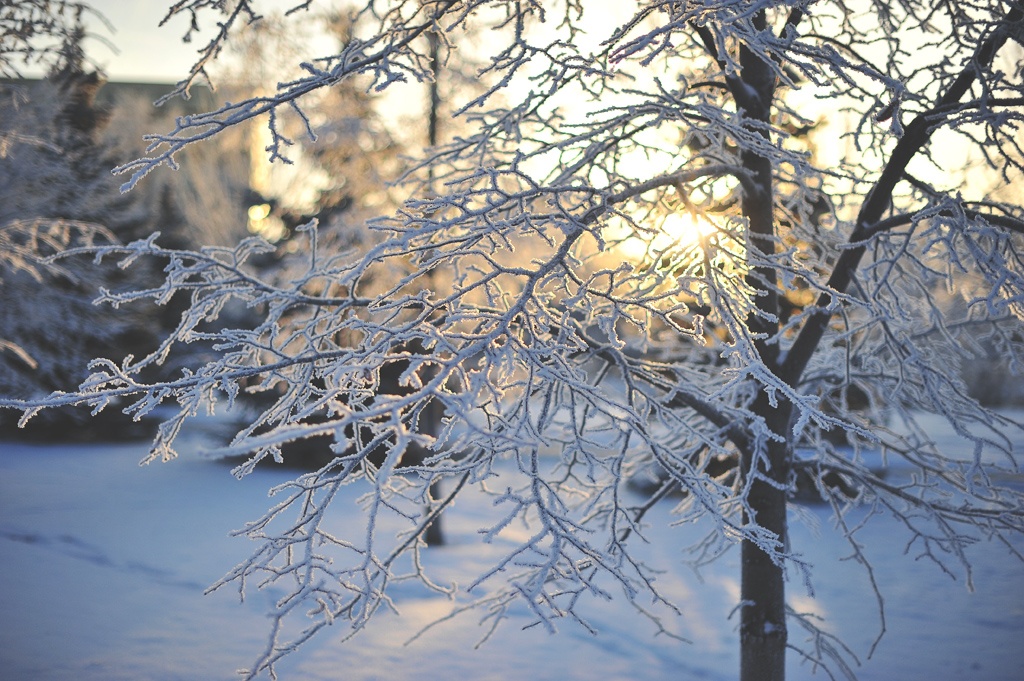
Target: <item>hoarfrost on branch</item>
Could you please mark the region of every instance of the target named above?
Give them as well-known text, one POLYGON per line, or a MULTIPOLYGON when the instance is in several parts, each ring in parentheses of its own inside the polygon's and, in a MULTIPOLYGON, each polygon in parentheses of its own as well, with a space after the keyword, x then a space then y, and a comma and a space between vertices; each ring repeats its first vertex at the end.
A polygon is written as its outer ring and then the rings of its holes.
MULTIPOLYGON (((155 258, 165 264, 165 282, 150 289, 103 293, 112 305, 184 292, 191 302, 176 331, 150 357, 95 361, 91 376, 76 391, 30 402, 3 399, 0 405, 28 410, 67 404, 113 405, 139 417, 164 404, 177 410, 160 428, 149 458, 173 459, 175 438, 191 416, 250 391, 271 398, 220 454, 251 457, 234 472, 242 477, 265 458, 281 459, 295 440, 329 441, 334 460, 274 490, 276 504, 241 532, 260 542, 257 551, 215 585, 284 587, 267 647, 250 672, 258 675, 324 627, 344 618, 357 631, 381 607, 390 608, 389 586, 410 576, 441 592, 419 559, 425 528, 470 485, 494 494, 495 517, 481 526, 483 542, 514 534, 509 551, 470 587, 493 627, 519 603, 547 627, 577 614, 579 598, 623 593, 662 630, 683 606, 658 592, 655 567, 633 555, 648 509, 671 494, 678 523, 710 519, 708 533, 685 555, 699 569, 739 542, 810 580, 809 568, 785 537, 785 495, 808 488, 831 504, 855 559, 865 563, 849 509, 894 516, 905 524, 910 548, 952 572, 970 571, 965 548, 982 537, 1012 544, 1024 526, 1021 492, 1000 484, 1000 475, 1020 473, 1013 446, 1023 426, 980 406, 964 386, 960 364, 978 353, 998 353, 1019 376, 1024 348, 1024 211, 1009 185, 1021 182, 1022 89, 1019 70, 1022 3, 802 0, 637 2, 610 24, 577 1, 439 0, 370 2, 356 10, 357 36, 337 52, 301 63, 303 75, 266 94, 179 119, 173 131, 149 136, 149 155, 121 166, 129 189, 185 148, 252 119, 271 121, 270 157, 281 158, 292 141, 274 121, 292 110, 314 136, 303 102, 310 94, 354 78, 381 92, 434 79, 427 35, 482 60, 478 91, 453 104, 459 128, 451 140, 425 150, 404 178, 411 195, 394 213, 348 229, 374 230, 363 250, 340 251, 315 222, 302 227, 304 265, 284 274, 258 274, 250 260, 274 249, 260 239, 196 252, 163 248, 156 237, 90 251, 122 259, 155 258), (217 355, 173 379, 147 384, 140 375, 184 343, 210 341, 217 355), (916 423, 920 413, 939 414, 973 444, 975 456, 963 459, 940 449, 916 423), (363 486, 363 527, 340 534, 329 508, 342 486, 363 486), (868 458, 876 450, 919 470, 911 484, 892 485, 868 458), (251 327, 216 324, 224 308, 241 301, 259 316, 251 327), (663 238, 669 217, 682 214, 703 226, 693 238, 663 238), (951 142, 971 151, 972 166, 950 167, 942 149, 951 142), (420 463, 398 467, 412 446, 427 451, 420 463), (782 494, 782 525, 770 520, 772 499, 782 494), (397 374, 399 390, 381 388, 388 372, 397 374), (377 528, 402 522, 398 536, 377 528)), ((257 3, 186 0, 169 10, 220 29, 174 94, 185 95, 243 23, 259 18, 257 3)), ((806 657, 849 672, 844 650, 805 615, 754 612, 741 633, 786 641, 786 618, 811 632, 806 657)), ((314 3, 306 2, 288 16, 300 20, 314 3)))

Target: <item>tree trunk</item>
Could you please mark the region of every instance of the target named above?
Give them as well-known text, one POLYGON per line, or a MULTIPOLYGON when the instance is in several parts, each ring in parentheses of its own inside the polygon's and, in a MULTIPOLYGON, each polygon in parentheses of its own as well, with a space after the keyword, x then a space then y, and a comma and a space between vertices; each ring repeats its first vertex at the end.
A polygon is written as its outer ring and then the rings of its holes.
MULTIPOLYGON (((778 376, 780 367, 779 347, 775 340, 779 331, 779 304, 778 275, 772 259, 777 247, 774 214, 774 177, 770 160, 748 149, 740 156, 749 180, 742 185, 741 209, 748 223, 747 257, 749 268, 746 281, 759 295, 754 300, 757 309, 748 316, 747 325, 754 347, 767 370, 778 376)), ((743 540, 741 548, 741 608, 740 613, 741 681, 784 681, 787 640, 784 575, 782 566, 753 541, 743 540)), ((740 472, 743 484, 750 483, 743 524, 755 523, 785 542, 787 534, 787 498, 785 489, 790 467, 789 426, 792 407, 782 399, 774 407, 765 393, 761 392, 750 407, 778 439, 764 443, 766 457, 755 458, 755 443, 742 443, 740 472)), ((762 57, 742 47, 740 51, 741 76, 731 87, 737 105, 747 117, 765 124, 770 122, 775 90, 775 73, 762 57)), ((752 19, 757 30, 767 30, 764 12, 752 19)), ((767 126, 751 126, 751 131, 771 141, 767 126)))
MULTIPOLYGON (((426 529, 423 535, 423 539, 427 546, 439 546, 445 544, 444 537, 441 526, 441 518, 439 515, 426 529)), ((441 496, 440 481, 434 481, 429 488, 429 495, 435 503, 441 496)))
MULTIPOLYGON (((439 143, 439 125, 440 95, 438 82, 440 66, 439 59, 440 39, 435 31, 428 32, 430 62, 434 78, 429 85, 429 94, 427 144, 431 149, 439 143)), ((425 432, 435 437, 440 431, 444 410, 440 402, 432 399, 427 407, 426 413, 425 432)), ((439 546, 445 544, 440 515, 425 530, 423 538, 427 546, 439 546)), ((440 480, 435 480, 429 487, 429 496, 435 502, 441 498, 440 480)), ((428 191, 432 194, 434 190, 434 166, 430 165, 427 170, 428 176, 428 191)), ((426 280, 432 291, 436 290, 433 272, 428 272, 426 280)), ((433 502, 427 510, 432 511, 433 502)))
MULTIPOLYGON (((752 541, 744 540, 741 549, 741 601, 740 636, 741 654, 740 681, 784 681, 787 638, 784 573, 781 565, 775 563, 765 551, 752 541)), ((757 472, 760 476, 770 477, 774 485, 760 478, 754 479, 747 499, 749 508, 743 519, 745 524, 753 522, 775 534, 784 543, 787 536, 787 498, 783 484, 788 476, 789 448, 785 442, 771 442, 768 446, 769 471, 760 465, 757 472)), ((767 404, 767 398, 762 396, 755 407, 759 414, 768 416, 769 427, 775 432, 785 433, 791 410, 783 406, 772 410, 767 404)), ((741 471, 745 481, 755 472, 752 451, 745 451, 741 459, 741 471)))

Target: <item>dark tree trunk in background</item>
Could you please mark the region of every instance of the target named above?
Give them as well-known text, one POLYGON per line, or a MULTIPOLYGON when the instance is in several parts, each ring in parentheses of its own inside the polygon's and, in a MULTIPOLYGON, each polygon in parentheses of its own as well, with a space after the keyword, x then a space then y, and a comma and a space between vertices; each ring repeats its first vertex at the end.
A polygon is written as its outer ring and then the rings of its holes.
MULTIPOLYGON (((439 140, 439 114, 441 103, 438 80, 440 69, 439 57, 440 41, 438 34, 432 31, 427 33, 432 71, 434 77, 429 86, 428 127, 427 144, 432 148, 436 146, 439 140)), ((426 433, 436 436, 439 431, 444 409, 440 401, 435 399, 428 404, 423 417, 423 428, 426 433)), ((440 514, 426 529, 423 538, 428 546, 444 545, 440 514)), ((439 479, 430 484, 429 493, 432 500, 436 503, 441 497, 441 489, 439 479)), ((429 191, 433 194, 434 169, 432 165, 428 168, 429 191)), ((434 277, 430 276, 431 284, 434 277)))

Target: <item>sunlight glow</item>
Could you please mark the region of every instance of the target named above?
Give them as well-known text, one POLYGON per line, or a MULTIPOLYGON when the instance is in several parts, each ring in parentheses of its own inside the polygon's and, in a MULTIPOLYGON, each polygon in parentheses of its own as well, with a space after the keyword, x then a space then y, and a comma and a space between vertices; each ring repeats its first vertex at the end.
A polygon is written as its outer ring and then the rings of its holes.
POLYGON ((660 233, 655 236, 650 245, 658 251, 674 245, 696 245, 704 238, 715 232, 715 227, 710 222, 687 213, 674 213, 667 216, 661 226, 660 233))
POLYGON ((261 236, 274 244, 287 236, 288 230, 282 221, 272 214, 272 207, 265 203, 250 206, 247 211, 247 227, 249 232, 261 236))
POLYGON ((622 240, 620 246, 631 260, 640 261, 659 257, 672 251, 687 251, 698 246, 717 230, 712 223, 688 212, 671 213, 662 219, 661 224, 649 231, 640 232, 635 230, 627 237, 622 240))
POLYGON ((267 218, 271 212, 271 206, 267 203, 250 206, 247 211, 249 220, 253 222, 258 222, 267 218))

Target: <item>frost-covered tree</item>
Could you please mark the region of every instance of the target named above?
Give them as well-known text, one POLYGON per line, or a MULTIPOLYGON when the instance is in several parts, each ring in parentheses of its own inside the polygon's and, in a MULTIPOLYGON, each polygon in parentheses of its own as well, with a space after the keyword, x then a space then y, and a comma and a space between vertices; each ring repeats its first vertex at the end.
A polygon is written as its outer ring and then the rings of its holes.
POLYGON ((79 49, 83 38, 88 37, 106 42, 102 36, 91 34, 85 30, 84 19, 91 18, 106 23, 106 19, 90 7, 88 3, 69 0, 5 0, 0 6, 0 76, 8 78, 21 76, 24 69, 42 67, 46 70, 67 59, 69 47, 79 49))
MULTIPOLYGON (((77 59, 65 64, 43 81, 14 83, 0 87, 0 137, 8 142, 0 152, 0 252, 0 340, 8 351, 0 353, 0 383, 8 395, 40 396, 85 378, 89 359, 154 346, 157 336, 150 331, 151 322, 137 305, 118 311, 93 305, 99 286, 141 285, 143 267, 125 272, 109 264, 97 265, 90 256, 51 260, 68 249, 135 240, 151 232, 151 217, 139 195, 121 195, 108 170, 119 152, 105 133, 110 111, 94 101, 103 81, 97 73, 83 71, 77 59)), ((4 424, 16 420, 2 417, 4 424)))
MULTIPOLYGON (((125 353, 146 354, 154 348, 165 317, 175 306, 156 307, 148 302, 117 309, 93 304, 101 288, 136 287, 154 283, 153 261, 124 271, 111 262, 99 263, 88 253, 64 257, 66 251, 103 244, 127 243, 161 230, 164 242, 191 248, 200 243, 235 243, 243 211, 240 200, 246 181, 242 154, 219 143, 196 148, 187 171, 164 177, 131 194, 122 194, 109 169, 128 154, 141 153, 140 136, 159 119, 150 101, 143 103, 129 88, 103 92, 107 79, 99 72, 88 70, 83 19, 91 10, 79 3, 29 3, 2 9, 4 21, 20 14, 22 23, 36 20, 43 25, 21 29, 30 40, 23 54, 31 64, 49 64, 51 72, 42 80, 13 79, 0 84, 0 300, 0 382, 6 395, 41 396, 85 378, 89 359, 99 356, 122 357, 125 353), (199 216, 220 223, 220 231, 198 231, 199 216), (215 164, 202 156, 202 151, 214 156, 215 164), (187 195, 188 203, 175 199, 187 195)), ((56 430, 50 425, 89 417, 87 409, 55 411, 32 426, 42 437, 88 437, 97 430, 110 432, 109 423, 86 429, 83 422, 56 430)), ((15 413, 0 414, 0 423, 6 429, 17 421, 15 413)), ((137 432, 123 416, 117 430, 137 432)), ((174 120, 169 111, 160 119, 163 125, 174 120)), ((1 63, 6 71, 16 70, 5 58, 1 63)), ((219 140, 231 144, 230 134, 219 140)))
MULTIPOLYGON (((393 580, 411 575, 440 590, 418 558, 431 519, 470 485, 492 492, 496 517, 480 519, 483 542, 525 526, 524 538, 475 582, 490 623, 524 605, 545 625, 576 619, 579 600, 620 592, 667 631, 672 613, 686 610, 658 590, 657 570, 634 553, 649 508, 671 497, 678 522, 710 521, 708 534, 686 554, 699 568, 737 544, 742 554, 741 679, 782 679, 787 646, 834 671, 849 672, 841 647, 813 621, 786 606, 786 576, 814 577, 787 535, 787 499, 802 486, 833 506, 836 526, 873 579, 857 531, 878 514, 903 522, 911 549, 949 571, 970 571, 965 547, 982 538, 1004 542, 1011 551, 1024 525, 1023 493, 999 481, 1020 472, 1013 448, 1024 427, 982 407, 966 392, 959 366, 982 347, 996 347, 1018 372, 1024 349, 1024 210, 1012 192, 997 201, 979 188, 1021 182, 1024 97, 1019 64, 1024 4, 1014 1, 728 0, 616 3, 507 0, 396 0, 359 6, 363 27, 338 53, 303 62, 304 75, 260 96, 179 120, 174 130, 152 136, 149 156, 122 166, 129 189, 184 148, 263 116, 272 130, 271 158, 288 154, 278 111, 303 111, 304 97, 359 76, 393 97, 433 77, 429 34, 484 61, 478 79, 487 89, 454 104, 464 132, 422 155, 418 169, 434 178, 433 193, 418 183, 401 209, 368 224, 378 239, 363 252, 324 251, 315 224, 305 225, 307 269, 283 285, 259 279, 246 263, 268 246, 258 240, 194 253, 162 249, 154 238, 106 253, 166 260, 166 282, 153 290, 110 294, 114 302, 187 290, 192 308, 156 356, 122 363, 100 361, 77 391, 34 403, 2 400, 30 416, 44 406, 130 400, 134 415, 173 401, 179 412, 162 426, 149 458, 172 458, 179 429, 198 410, 249 389, 275 398, 223 451, 251 455, 240 476, 296 438, 327 436, 336 455, 330 463, 276 490, 281 501, 245 529, 260 548, 219 582, 282 587, 268 644, 249 674, 254 677, 331 623, 360 628, 388 599, 393 580), (171 381, 148 384, 137 373, 177 343, 213 334, 221 355, 171 381), (975 445, 967 460, 939 448, 915 420, 921 413, 941 415, 975 445), (331 500, 347 484, 365 488, 363 527, 333 524, 331 500), (205 326, 234 298, 261 310, 260 325, 242 329, 205 326), (910 483, 893 485, 865 457, 876 450, 918 469, 910 483), (423 427, 423 416, 438 403, 447 415, 436 435, 423 427), (397 466, 414 443, 430 453, 403 471, 397 466), (398 371, 402 389, 380 391, 380 376, 398 371), (377 530, 387 517, 406 526, 396 537, 377 530), (653 480, 638 497, 630 480, 653 480)), ((184 0, 170 10, 220 27, 178 92, 187 91, 240 24, 259 16, 254 1, 184 0)))

